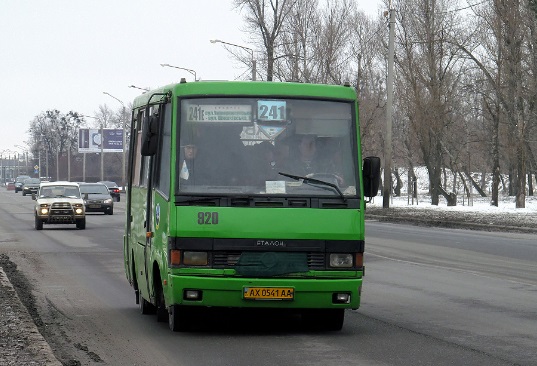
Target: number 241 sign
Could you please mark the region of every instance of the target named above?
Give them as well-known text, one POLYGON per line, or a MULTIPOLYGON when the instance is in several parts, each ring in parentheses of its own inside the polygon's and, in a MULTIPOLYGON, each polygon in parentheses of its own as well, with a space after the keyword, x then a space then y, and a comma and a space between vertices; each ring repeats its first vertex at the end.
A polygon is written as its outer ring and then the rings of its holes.
POLYGON ((257 116, 258 120, 263 121, 286 121, 286 101, 273 101, 263 100, 258 102, 258 107, 257 116))

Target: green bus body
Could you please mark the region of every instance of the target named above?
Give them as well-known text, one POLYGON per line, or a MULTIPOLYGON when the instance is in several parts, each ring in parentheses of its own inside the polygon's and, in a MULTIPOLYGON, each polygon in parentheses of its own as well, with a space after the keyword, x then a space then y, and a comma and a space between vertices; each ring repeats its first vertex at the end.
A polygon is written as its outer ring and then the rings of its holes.
MULTIPOLYGON (((124 240, 125 275, 134 288, 142 313, 156 311, 160 321, 168 319, 171 330, 183 330, 193 322, 189 312, 193 307, 280 308, 298 310, 313 323, 337 330, 343 325, 344 309, 359 308, 363 274, 364 228, 364 196, 378 189, 378 166, 368 167, 368 181, 364 190, 356 94, 351 87, 289 83, 256 82, 221 82, 179 83, 148 92, 135 99, 133 107, 127 190, 127 219, 124 240), (290 163, 295 155, 307 156, 308 148, 316 153, 322 148, 331 153, 318 159, 317 169, 323 172, 304 173, 290 163), (196 151, 198 160, 189 160, 187 149, 196 151)), ((307 168, 315 162, 295 159, 307 168)))

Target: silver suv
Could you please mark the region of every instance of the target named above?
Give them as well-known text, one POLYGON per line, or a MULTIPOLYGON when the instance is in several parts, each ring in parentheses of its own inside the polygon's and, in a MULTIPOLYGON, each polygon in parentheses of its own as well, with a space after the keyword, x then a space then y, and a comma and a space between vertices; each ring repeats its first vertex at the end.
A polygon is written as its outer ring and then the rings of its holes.
POLYGON ((86 223, 84 201, 81 196, 79 184, 71 182, 48 182, 40 184, 37 194, 32 196, 36 201, 34 212, 35 218, 35 230, 43 230, 43 224, 76 224, 77 229, 85 229, 86 223))

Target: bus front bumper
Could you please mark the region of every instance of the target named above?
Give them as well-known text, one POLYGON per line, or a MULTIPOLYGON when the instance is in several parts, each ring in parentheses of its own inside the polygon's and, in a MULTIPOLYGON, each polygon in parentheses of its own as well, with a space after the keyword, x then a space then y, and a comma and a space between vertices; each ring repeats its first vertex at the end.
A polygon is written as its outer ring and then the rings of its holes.
POLYGON ((233 277, 205 277, 201 276, 169 275, 165 289, 167 305, 206 306, 255 308, 284 308, 293 309, 322 308, 346 308, 357 309, 360 305, 362 278, 255 278, 233 277))

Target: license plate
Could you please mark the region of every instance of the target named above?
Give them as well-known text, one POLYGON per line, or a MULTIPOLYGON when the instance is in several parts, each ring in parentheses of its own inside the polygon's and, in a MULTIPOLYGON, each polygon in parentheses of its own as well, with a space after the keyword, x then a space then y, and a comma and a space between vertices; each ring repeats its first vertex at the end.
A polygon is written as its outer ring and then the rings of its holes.
POLYGON ((72 218, 69 216, 53 216, 54 219, 58 220, 62 220, 62 221, 66 220, 70 220, 72 218))
POLYGON ((243 292, 243 298, 251 300, 293 300, 294 296, 294 288, 267 287, 244 287, 243 292))
POLYGON ((101 206, 102 205, 95 204, 93 205, 89 205, 89 208, 100 208, 101 206))

